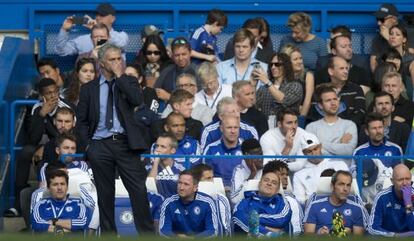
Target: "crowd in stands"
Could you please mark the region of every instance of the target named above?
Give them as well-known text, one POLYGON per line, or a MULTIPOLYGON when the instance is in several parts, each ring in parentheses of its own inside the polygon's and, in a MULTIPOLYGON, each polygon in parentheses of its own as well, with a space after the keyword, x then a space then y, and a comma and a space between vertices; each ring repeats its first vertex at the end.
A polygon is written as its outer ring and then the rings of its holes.
POLYGON ((140 234, 156 234, 168 237, 199 237, 228 236, 239 233, 257 237, 276 237, 286 234, 311 234, 343 237, 349 235, 414 236, 414 192, 412 172, 413 162, 399 158, 413 148, 408 142, 414 114, 413 92, 414 74, 414 36, 400 20, 397 9, 391 4, 382 4, 374 14, 377 20, 379 31, 372 44, 371 57, 353 54, 351 32, 347 26, 341 25, 332 29, 329 43, 312 33, 312 18, 305 12, 292 13, 286 22, 292 32, 282 38, 280 47, 276 52, 270 40, 270 27, 266 19, 260 17, 248 19, 229 41, 224 54, 219 53, 217 37, 229 22, 226 13, 217 9, 209 10, 205 24, 188 36, 176 37, 169 46, 164 42, 161 30, 150 24, 142 30, 142 47, 133 63, 126 63, 125 50, 129 37, 125 32, 112 29, 117 13, 111 4, 103 3, 96 8, 96 18, 85 16, 83 24, 91 33, 73 38, 70 31, 77 21, 73 15, 65 19, 58 35, 57 52, 60 56, 77 55, 78 59, 71 73, 62 73, 54 60, 46 57, 36 62, 40 78, 31 97, 40 101, 27 110, 22 131, 25 141, 23 149, 16 157, 17 166, 15 204, 5 212, 5 216, 24 216, 27 227, 36 232, 52 232, 59 234, 78 231, 112 233, 117 231, 115 213, 116 179, 120 178, 129 195, 132 210, 129 220, 140 234), (37 168, 39 185, 35 188, 27 185, 31 163, 37 168), (221 179, 223 191, 203 192, 203 188, 215 183, 221 179), (146 187, 146 179, 154 180, 157 193, 149 192, 146 187), (362 170, 362 190, 356 184, 357 170, 362 170), (377 156, 373 158, 334 158, 334 156, 377 156), (161 155, 153 158, 140 158, 141 153, 161 155), (263 155, 284 156, 284 158, 257 158, 263 155), (83 152, 83 157, 70 155, 83 152), (195 155, 208 155, 201 159, 195 155), (320 158, 323 154, 333 158, 320 158), (309 158, 292 158, 304 155, 309 158))

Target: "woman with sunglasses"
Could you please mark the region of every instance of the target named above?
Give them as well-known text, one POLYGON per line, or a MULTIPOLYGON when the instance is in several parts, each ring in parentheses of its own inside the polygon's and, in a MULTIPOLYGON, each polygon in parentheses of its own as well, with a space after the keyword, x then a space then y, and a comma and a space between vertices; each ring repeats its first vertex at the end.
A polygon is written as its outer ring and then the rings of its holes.
POLYGON ((302 54, 299 48, 291 44, 288 44, 282 47, 281 52, 287 54, 290 58, 292 65, 295 78, 297 80, 302 84, 304 92, 303 93, 303 100, 302 104, 300 108, 300 116, 307 117, 308 113, 311 106, 311 102, 314 91, 315 86, 314 82, 314 76, 313 72, 306 69, 303 63, 303 59, 302 54))
POLYGON ((153 87, 154 84, 158 78, 161 72, 167 65, 171 63, 171 61, 167 53, 167 51, 162 39, 159 35, 151 35, 147 36, 142 48, 138 55, 136 59, 136 63, 141 64, 144 70, 145 77, 147 82, 146 81, 147 86, 153 87))
POLYGON ((256 68, 253 72, 256 78, 260 80, 264 85, 257 90, 257 98, 256 107, 268 117, 269 122, 269 126, 274 126, 274 121, 279 110, 283 108, 288 107, 298 111, 302 100, 303 91, 301 83, 295 80, 291 62, 289 56, 283 53, 273 53, 271 60, 268 64, 268 69, 267 74, 262 68, 256 68))

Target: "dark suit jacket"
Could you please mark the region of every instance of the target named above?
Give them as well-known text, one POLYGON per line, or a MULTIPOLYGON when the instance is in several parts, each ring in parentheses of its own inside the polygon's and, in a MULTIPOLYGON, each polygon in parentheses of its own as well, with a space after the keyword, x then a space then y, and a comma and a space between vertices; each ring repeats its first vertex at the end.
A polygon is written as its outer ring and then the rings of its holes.
MULTIPOLYGON (((143 97, 142 90, 137 81, 136 78, 125 75, 122 75, 121 77, 115 80, 114 94, 115 104, 120 123, 126 132, 128 139, 129 147, 134 150, 138 150, 142 151, 148 149, 148 146, 145 141, 144 137, 145 133, 141 132, 141 128, 147 128, 134 119, 134 108, 143 103, 143 97)), ((96 131, 98 125, 100 112, 99 111, 99 95, 100 91, 99 84, 99 78, 86 84, 81 87, 80 95, 77 112, 77 131, 80 138, 81 151, 86 147, 96 131)))

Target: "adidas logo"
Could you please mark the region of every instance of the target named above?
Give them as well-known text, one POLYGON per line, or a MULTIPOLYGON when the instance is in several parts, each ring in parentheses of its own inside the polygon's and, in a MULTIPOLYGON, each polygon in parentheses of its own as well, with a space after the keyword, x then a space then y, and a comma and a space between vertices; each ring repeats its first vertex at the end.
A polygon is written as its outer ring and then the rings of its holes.
POLYGON ((180 214, 182 213, 178 210, 180 209, 176 209, 174 213, 176 214, 180 214))
POLYGON ((323 213, 327 213, 327 211, 324 207, 323 210, 322 208, 320 212, 323 213))

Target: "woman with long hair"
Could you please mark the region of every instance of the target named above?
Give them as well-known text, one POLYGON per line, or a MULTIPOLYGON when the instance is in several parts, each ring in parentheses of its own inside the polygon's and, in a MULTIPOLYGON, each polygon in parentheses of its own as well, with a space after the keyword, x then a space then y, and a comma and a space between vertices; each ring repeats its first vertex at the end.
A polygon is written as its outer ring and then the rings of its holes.
POLYGON ((93 58, 82 58, 77 61, 75 68, 72 73, 70 85, 64 95, 66 100, 75 105, 77 105, 79 98, 80 89, 82 85, 87 83, 92 80, 93 80, 97 77, 96 68, 95 69, 96 63, 93 58))
POLYGON ((304 92, 303 95, 304 96, 302 104, 300 108, 300 115, 306 117, 308 113, 311 106, 311 102, 315 87, 315 83, 314 76, 313 72, 306 69, 303 63, 303 60, 301 52, 299 48, 291 44, 288 44, 282 47, 281 52, 287 54, 290 58, 295 78, 297 80, 302 83, 304 92))
POLYGON ((283 53, 273 53, 271 60, 268 64, 268 68, 267 72, 260 68, 255 68, 253 71, 253 76, 264 84, 257 91, 257 100, 256 105, 257 109, 263 112, 269 118, 269 126, 274 127, 274 121, 280 109, 287 107, 298 111, 303 97, 303 91, 301 83, 295 80, 291 62, 289 56, 283 53))

